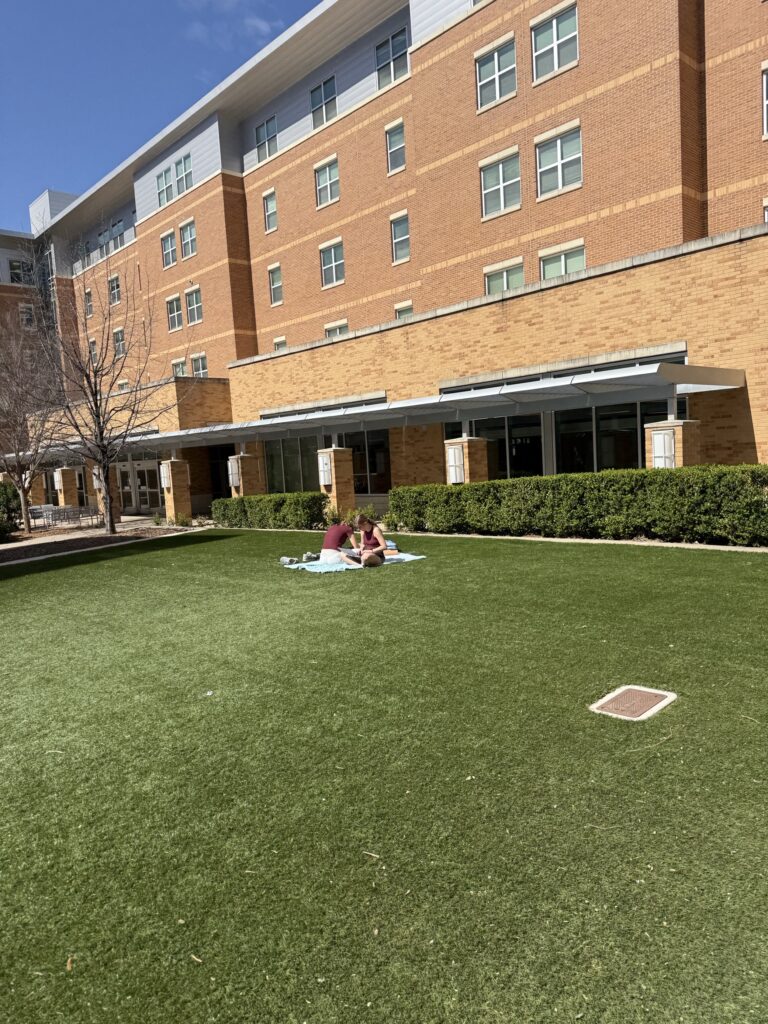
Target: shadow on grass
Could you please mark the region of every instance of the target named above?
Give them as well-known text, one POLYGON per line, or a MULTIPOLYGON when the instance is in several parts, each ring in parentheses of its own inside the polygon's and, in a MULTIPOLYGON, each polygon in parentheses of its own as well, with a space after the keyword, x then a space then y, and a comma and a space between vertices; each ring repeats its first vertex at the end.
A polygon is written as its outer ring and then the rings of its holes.
POLYGON ((79 565, 111 561, 153 551, 194 547, 237 538, 237 533, 206 532, 188 535, 178 534, 154 539, 118 544, 96 551, 84 550, 38 560, 31 560, 27 563, 5 566, 0 563, 0 581, 30 575, 35 575, 79 565))

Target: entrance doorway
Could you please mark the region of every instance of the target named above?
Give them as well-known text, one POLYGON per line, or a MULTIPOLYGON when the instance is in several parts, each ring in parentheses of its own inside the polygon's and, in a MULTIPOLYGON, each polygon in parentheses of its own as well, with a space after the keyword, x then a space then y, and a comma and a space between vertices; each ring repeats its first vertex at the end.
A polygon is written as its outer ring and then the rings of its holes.
POLYGON ((136 459, 129 457, 128 461, 118 463, 117 467, 120 495, 123 509, 126 514, 149 514, 162 511, 164 507, 164 496, 160 481, 159 462, 155 459, 146 458, 136 459))

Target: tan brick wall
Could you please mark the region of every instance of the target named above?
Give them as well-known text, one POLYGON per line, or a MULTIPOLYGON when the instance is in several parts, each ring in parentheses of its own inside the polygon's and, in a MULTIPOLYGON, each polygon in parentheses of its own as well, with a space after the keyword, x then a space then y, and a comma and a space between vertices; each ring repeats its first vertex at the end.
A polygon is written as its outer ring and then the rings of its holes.
POLYGON ((388 331, 276 357, 235 368, 231 378, 233 417, 236 422, 257 418, 261 409, 291 404, 298 393, 305 401, 334 399, 348 391, 339 377, 339 365, 368 365, 381 367, 377 377, 390 400, 437 395, 440 382, 466 376, 680 341, 687 342, 690 363, 746 369, 748 388, 735 392, 691 396, 690 417, 701 420, 702 457, 706 462, 768 461, 768 375, 762 326, 768 311, 764 282, 768 269, 768 238, 761 237, 638 267, 625 272, 574 282, 422 322, 403 324, 388 331))
POLYGON ((425 426, 409 426, 390 428, 389 435, 391 474, 393 486, 428 483, 445 483, 446 479, 442 424, 432 424, 425 426))

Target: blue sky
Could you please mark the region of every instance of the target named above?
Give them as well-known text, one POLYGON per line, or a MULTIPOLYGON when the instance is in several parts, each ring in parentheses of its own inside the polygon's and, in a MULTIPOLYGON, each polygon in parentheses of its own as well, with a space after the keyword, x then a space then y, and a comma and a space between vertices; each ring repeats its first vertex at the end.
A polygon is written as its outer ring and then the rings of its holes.
POLYGON ((28 204, 47 187, 81 194, 278 34, 313 7, 318 0, 77 0, 27 0, 3 5, 0 41, 0 128, 0 228, 28 231, 28 204))

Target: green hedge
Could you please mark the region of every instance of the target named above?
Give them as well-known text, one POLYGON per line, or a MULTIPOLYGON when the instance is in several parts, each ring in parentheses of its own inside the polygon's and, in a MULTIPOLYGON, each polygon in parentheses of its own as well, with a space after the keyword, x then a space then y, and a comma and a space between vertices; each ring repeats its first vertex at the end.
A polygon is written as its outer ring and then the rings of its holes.
POLYGON ((212 517, 217 525, 230 528, 279 529, 313 529, 323 526, 325 518, 325 509, 328 499, 326 495, 319 492, 295 492, 260 495, 214 500, 212 507, 212 517))
POLYGON ((21 511, 19 494, 14 486, 9 483, 0 483, 0 544, 8 541, 11 534, 19 528, 21 521, 21 511))
POLYGON ((639 537, 688 542, 748 545, 768 545, 768 465, 698 466, 667 470, 629 470, 523 478, 462 485, 431 485, 394 488, 390 493, 390 510, 386 521, 391 528, 442 533, 473 533, 520 536, 528 534, 557 537, 628 539, 639 537))

